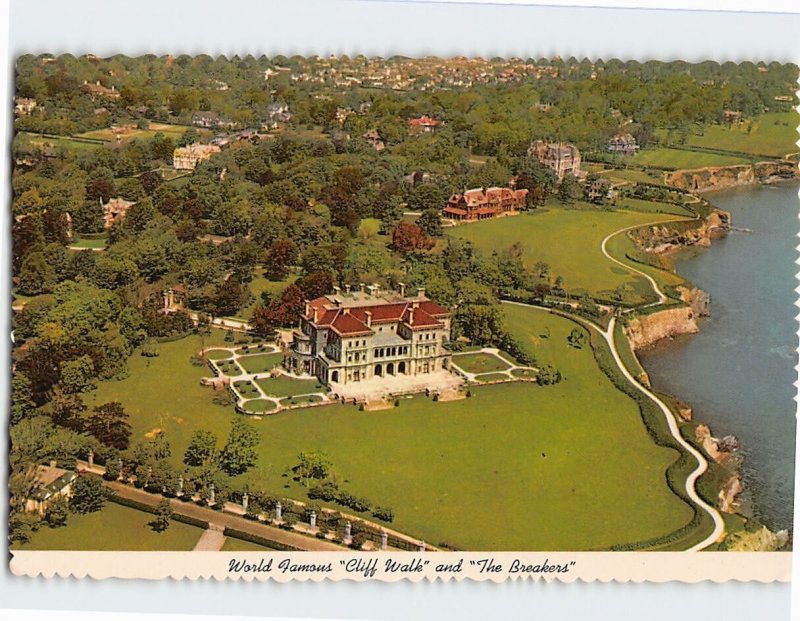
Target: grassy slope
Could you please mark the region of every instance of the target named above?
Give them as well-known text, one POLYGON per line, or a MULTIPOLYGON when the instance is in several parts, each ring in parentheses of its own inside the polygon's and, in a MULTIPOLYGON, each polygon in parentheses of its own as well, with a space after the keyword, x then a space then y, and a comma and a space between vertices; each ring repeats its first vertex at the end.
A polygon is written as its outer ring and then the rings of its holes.
POLYGON ((651 297, 651 288, 645 279, 634 275, 611 262, 602 255, 600 248, 601 241, 609 233, 628 226, 675 219, 675 216, 621 210, 613 212, 605 211, 592 207, 585 209, 573 209, 558 207, 526 212, 516 217, 489 220, 452 228, 447 234, 470 241, 486 253, 507 248, 519 241, 524 248, 526 263, 531 266, 540 259, 550 265, 552 276, 562 275, 566 289, 572 292, 588 291, 595 294, 607 294, 620 285, 630 285, 630 302, 640 302, 651 297))
POLYGON ((172 520, 168 529, 161 533, 154 532, 147 524, 154 518, 152 514, 140 511, 113 503, 108 502, 100 512, 83 515, 70 515, 66 526, 59 528, 44 527, 37 532, 29 543, 21 545, 14 545, 14 549, 27 550, 86 550, 109 551, 147 551, 158 550, 191 551, 202 534, 202 529, 172 520))
POLYGON ((665 148, 655 148, 640 151, 630 159, 631 163, 638 166, 652 166, 670 169, 684 169, 699 168, 711 166, 725 166, 739 164, 748 164, 750 159, 739 156, 665 148))
MULTIPOLYGON (((537 360, 554 364, 567 378, 560 385, 549 387, 521 384, 473 388, 474 397, 463 401, 435 403, 423 397, 404 399, 398 409, 362 413, 352 406, 337 405, 282 413, 253 422, 262 433, 258 465, 242 478, 274 492, 302 499, 305 491, 283 475, 301 450, 319 449, 328 453, 345 488, 396 510, 394 526, 434 543, 445 541, 464 549, 588 549, 657 536, 677 529, 690 519, 690 509, 670 493, 664 482, 664 469, 675 459, 675 451, 656 447, 647 435, 634 402, 615 390, 596 366, 591 350, 568 348, 566 338, 575 323, 529 308, 507 307, 509 327, 528 348, 536 344, 537 360), (551 337, 540 340, 548 325, 551 337)), ((95 403, 119 398, 130 413, 135 443, 156 426, 164 429, 173 446, 173 459, 178 463, 193 429, 210 429, 224 440, 233 415, 232 409, 212 405, 210 389, 200 387, 198 380, 207 370, 189 365, 188 356, 200 345, 197 336, 162 345, 160 358, 131 358, 131 375, 126 381, 101 383, 95 403)))
POLYGON ((687 138, 687 145, 705 148, 710 148, 779 157, 798 151, 796 128, 800 122, 800 116, 795 112, 786 112, 782 113, 769 113, 737 126, 727 126, 715 125, 704 128, 703 135, 692 135, 687 138))

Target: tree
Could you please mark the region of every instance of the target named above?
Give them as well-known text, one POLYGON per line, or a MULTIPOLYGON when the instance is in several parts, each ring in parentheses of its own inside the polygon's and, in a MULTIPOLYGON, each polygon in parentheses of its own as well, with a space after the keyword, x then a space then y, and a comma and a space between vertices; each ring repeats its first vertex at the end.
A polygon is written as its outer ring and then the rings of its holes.
POLYGON ((207 467, 216 461, 218 456, 217 449, 217 439, 216 435, 209 431, 203 430, 196 430, 192 435, 188 446, 184 454, 183 461, 185 465, 196 467, 207 467))
POLYGON ((298 459, 298 464, 295 468, 298 475, 304 480, 304 483, 308 488, 310 479, 315 479, 319 480, 326 479, 329 475, 332 467, 332 463, 328 457, 324 453, 317 451, 304 451, 299 454, 298 459))
POLYGON ((55 424, 79 432, 83 431, 84 422, 82 416, 86 409, 86 407, 80 397, 76 394, 71 394, 63 390, 58 385, 53 388, 51 401, 50 404, 51 408, 50 413, 52 419, 55 424))
POLYGON ((68 508, 68 500, 63 496, 58 496, 49 501, 45 515, 45 519, 49 526, 54 528, 66 526, 69 513, 68 508))
POLYGON ((429 238, 421 227, 415 223, 405 222, 400 222, 393 231, 392 238, 392 248, 398 252, 404 255, 408 254, 413 251, 422 250, 430 250, 434 245, 434 241, 429 238))
POLYGON ((311 300, 327 294, 333 290, 334 282, 333 275, 327 271, 319 271, 308 274, 295 283, 307 299, 311 300))
POLYGON ((417 224, 424 230, 426 234, 432 237, 440 237, 443 232, 441 220, 441 210, 438 208, 425 210, 421 217, 417 220, 417 224))
POLYGON ((417 211, 421 212, 432 211, 440 212, 446 205, 448 198, 447 188, 440 184, 432 183, 421 183, 414 188, 408 199, 407 208, 412 211, 417 211))
POLYGON ((266 306, 262 304, 256 307, 251 322, 256 333, 262 336, 270 336, 277 327, 288 327, 296 324, 299 314, 304 310, 304 294, 297 285, 291 284, 284 291, 279 299, 272 299, 266 306))
POLYGON ((576 200, 580 199, 583 195, 583 188, 574 176, 568 173, 561 182, 558 192, 559 198, 563 203, 572 203, 576 200))
POLYGON ((255 464, 257 457, 256 447, 261 439, 258 431, 241 417, 237 417, 233 421, 227 441, 220 455, 220 461, 223 471, 231 476, 242 474, 255 464))
POLYGON ((109 495, 109 491, 103 484, 99 478, 91 475, 81 475, 72 483, 72 496, 70 502, 70 508, 75 513, 85 514, 98 511, 102 509, 109 495))
POLYGON ((266 272, 269 278, 273 280, 281 280, 286 277, 289 267, 297 261, 299 252, 297 246, 293 241, 286 239, 277 239, 271 244, 266 257, 266 272))
POLYGON ((246 290, 235 276, 231 275, 217 287, 214 296, 214 313, 218 316, 228 316, 233 315, 239 310, 246 294, 246 290))
POLYGON ((15 372, 12 378, 11 391, 10 425, 14 425, 34 412, 36 405, 33 399, 31 387, 31 382, 25 374, 19 372, 15 372))
POLYGON ((160 501, 156 507, 154 519, 149 524, 154 532, 164 532, 170 525, 173 512, 169 500, 165 498, 160 501))
POLYGON ((61 378, 60 382, 65 393, 72 394, 85 392, 94 388, 94 382, 92 381, 96 374, 92 359, 87 355, 83 355, 74 360, 62 362, 60 366, 60 370, 61 378))
POLYGON ((52 291, 56 281, 56 275, 54 267, 48 263, 43 253, 39 252, 32 252, 25 257, 22 263, 20 270, 18 284, 19 292, 25 295, 36 295, 47 292, 52 291))
POLYGON ((128 422, 128 416, 120 402, 109 402, 94 408, 93 413, 88 419, 86 427, 88 432, 105 444, 121 450, 128 448, 131 434, 131 428, 128 422))

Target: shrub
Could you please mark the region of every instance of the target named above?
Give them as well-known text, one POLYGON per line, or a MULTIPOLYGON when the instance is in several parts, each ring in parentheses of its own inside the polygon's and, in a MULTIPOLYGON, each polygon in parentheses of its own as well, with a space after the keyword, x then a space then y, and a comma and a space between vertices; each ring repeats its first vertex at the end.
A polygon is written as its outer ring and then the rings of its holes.
POLYGON ((394 516, 393 509, 389 507, 376 506, 371 514, 378 519, 388 522, 392 522, 394 516))

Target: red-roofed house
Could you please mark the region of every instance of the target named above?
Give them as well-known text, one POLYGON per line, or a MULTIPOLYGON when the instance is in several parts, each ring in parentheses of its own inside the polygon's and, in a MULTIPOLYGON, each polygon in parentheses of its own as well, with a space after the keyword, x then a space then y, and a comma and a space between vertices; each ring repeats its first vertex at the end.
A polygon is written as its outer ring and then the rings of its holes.
POLYGON ((424 288, 419 288, 415 297, 406 297, 403 285, 398 292, 382 293, 378 285, 362 286, 353 290, 346 286, 344 292, 336 288, 334 293, 308 301, 293 340, 287 365, 292 372, 312 374, 327 385, 338 384, 343 385, 379 377, 416 376, 450 368, 450 354, 444 347, 450 336, 450 312, 426 297, 424 288))
POLYGON ((513 214, 524 208, 528 189, 518 189, 491 187, 484 192, 483 188, 467 190, 462 194, 458 193, 451 196, 443 211, 443 217, 461 221, 473 221, 513 214))
POLYGON ((444 122, 423 115, 421 117, 408 120, 409 132, 412 135, 417 135, 423 133, 433 133, 437 127, 444 125, 444 122))

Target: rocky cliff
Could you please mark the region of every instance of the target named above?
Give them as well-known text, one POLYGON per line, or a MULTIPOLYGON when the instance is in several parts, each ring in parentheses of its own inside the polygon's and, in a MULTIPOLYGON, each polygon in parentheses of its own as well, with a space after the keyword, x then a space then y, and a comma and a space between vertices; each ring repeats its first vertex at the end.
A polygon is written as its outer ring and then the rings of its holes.
POLYGON ((772 183, 777 181, 795 178, 798 176, 798 164, 790 160, 774 160, 750 164, 674 171, 666 175, 666 183, 671 186, 683 190, 693 192, 705 192, 760 183, 772 183))
POLYGON ((665 254, 684 247, 693 246, 699 246, 706 247, 711 245, 713 239, 725 234, 730 228, 731 218, 728 212, 715 208, 708 217, 702 220, 692 221, 680 221, 647 227, 631 234, 635 242, 640 248, 646 252, 657 254, 665 254))
POLYGON ((631 347, 634 351, 651 345, 663 339, 682 334, 693 334, 698 332, 698 328, 695 313, 690 306, 672 307, 646 315, 637 316, 630 320, 625 328, 631 347))

